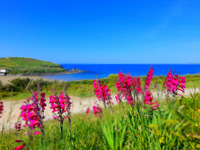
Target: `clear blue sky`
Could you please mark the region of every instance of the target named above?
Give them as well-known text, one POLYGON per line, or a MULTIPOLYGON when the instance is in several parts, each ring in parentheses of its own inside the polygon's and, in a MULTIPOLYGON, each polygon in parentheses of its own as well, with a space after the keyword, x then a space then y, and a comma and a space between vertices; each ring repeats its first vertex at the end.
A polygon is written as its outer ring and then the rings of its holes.
POLYGON ((200 0, 57 0, 0 0, 0 57, 28 57, 51 61, 59 63, 98 63, 102 64, 109 63, 165 63, 200 63, 200 0))

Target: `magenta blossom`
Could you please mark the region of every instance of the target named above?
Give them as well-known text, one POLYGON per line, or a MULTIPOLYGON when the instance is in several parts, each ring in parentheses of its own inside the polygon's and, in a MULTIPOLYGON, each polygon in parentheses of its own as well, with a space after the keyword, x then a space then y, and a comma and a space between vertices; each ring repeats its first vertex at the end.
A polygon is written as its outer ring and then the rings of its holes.
POLYGON ((119 103, 121 102, 120 99, 120 94, 118 93, 117 92, 115 97, 118 104, 119 103))
POLYGON ((33 135, 43 134, 42 133, 42 132, 34 132, 33 135))
POLYGON ((141 85, 140 77, 137 77, 136 80, 136 90, 138 94, 142 94, 142 90, 141 85))
POLYGON ((60 127, 62 136, 63 134, 63 123, 66 118, 68 118, 68 121, 71 126, 71 123, 70 114, 71 104, 72 104, 70 100, 70 98, 67 94, 67 93, 62 92, 61 91, 59 96, 58 97, 55 91, 54 95, 50 95, 50 100, 49 102, 51 105, 50 109, 52 109, 52 111, 54 114, 54 119, 56 119, 60 121, 60 127), (68 116, 63 116, 66 114, 64 113, 68 113, 66 115, 68 116))
MULTIPOLYGON (((54 111, 51 111, 56 115, 54 116, 59 116, 65 114, 63 113, 67 112, 69 113, 71 106, 70 97, 66 94, 60 94, 59 97, 55 94, 56 95, 51 95, 50 97, 50 101, 48 102, 52 105, 51 106, 50 108, 54 111)), ((55 119, 59 118, 60 119, 59 117, 54 117, 55 119)))
POLYGON ((110 92, 111 90, 107 87, 108 86, 103 84, 99 81, 101 80, 96 80, 96 78, 93 82, 95 93, 95 94, 99 101, 102 101, 104 104, 104 106, 111 104, 112 104, 111 100, 111 96, 110 92))
POLYGON ((101 117, 102 115, 102 109, 98 106, 100 105, 96 106, 93 106, 93 113, 94 113, 96 117, 101 117))
POLYGON ((16 131, 20 131, 21 129, 21 124, 22 123, 19 122, 15 123, 14 129, 15 127, 16 131))
POLYGON ((157 102, 154 103, 153 101, 153 97, 151 93, 152 92, 146 91, 145 93, 144 100, 144 104, 147 104, 153 106, 151 108, 154 110, 158 109, 159 106, 157 102))
POLYGON ((87 116, 88 115, 90 111, 90 110, 89 106, 86 111, 87 116))
POLYGON ((185 82, 185 77, 180 77, 179 75, 175 75, 171 73, 171 68, 167 75, 164 87, 165 87, 167 91, 171 94, 181 95, 177 93, 179 92, 177 91, 180 91, 184 93, 186 81, 185 82))
POLYGON ((149 71, 147 75, 147 77, 145 83, 145 88, 144 86, 145 90, 148 90, 151 83, 151 81, 153 77, 154 71, 152 67, 153 66, 151 66, 149 71))
POLYGON ((154 110, 158 109, 159 105, 158 106, 158 102, 154 102, 156 103, 151 103, 152 107, 150 107, 154 110))
POLYGON ((17 147, 14 148, 14 150, 23 150, 23 148, 27 145, 24 144, 22 145, 21 145, 17 147))
POLYGON ((135 88, 136 84, 136 79, 132 78, 131 75, 127 74, 128 75, 124 75, 121 71, 118 75, 118 78, 116 82, 116 85, 117 91, 120 93, 116 94, 116 99, 118 103, 123 101, 120 99, 125 98, 127 100, 128 104, 132 104, 134 107, 134 101, 132 96, 132 92, 135 88))
MULTIPOLYGON (((28 127, 32 130, 34 130, 36 128, 40 128, 41 131, 44 136, 44 125, 43 127, 44 112, 46 105, 45 93, 42 93, 34 92, 33 96, 25 101, 24 100, 24 104, 20 107, 21 111, 20 117, 22 117, 22 120, 25 121, 25 125, 24 123, 23 127, 28 127)), ((21 124, 16 124, 15 127, 18 130, 20 130, 21 126, 21 124)))
POLYGON ((151 104, 153 100, 153 98, 150 92, 148 91, 145 92, 144 100, 144 104, 151 104))
MULTIPOLYGON (((0 114, 2 114, 3 110, 4 110, 4 106, 2 101, 0 101, 0 114)), ((0 117, 1 119, 1 116, 0 117)))

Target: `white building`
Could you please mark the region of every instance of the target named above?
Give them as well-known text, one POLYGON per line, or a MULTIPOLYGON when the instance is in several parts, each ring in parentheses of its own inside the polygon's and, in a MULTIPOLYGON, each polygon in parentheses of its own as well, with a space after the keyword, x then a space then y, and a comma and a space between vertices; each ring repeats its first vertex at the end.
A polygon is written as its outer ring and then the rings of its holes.
POLYGON ((0 75, 6 75, 8 71, 7 69, 2 69, 4 68, 1 69, 0 67, 0 75))

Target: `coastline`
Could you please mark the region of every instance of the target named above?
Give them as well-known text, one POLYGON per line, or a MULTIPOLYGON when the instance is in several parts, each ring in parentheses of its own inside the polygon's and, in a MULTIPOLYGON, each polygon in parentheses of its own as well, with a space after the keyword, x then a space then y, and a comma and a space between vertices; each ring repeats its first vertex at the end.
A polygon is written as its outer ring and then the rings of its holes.
POLYGON ((23 79, 29 78, 35 80, 41 79, 45 81, 55 81, 52 79, 45 78, 41 76, 27 76, 13 75, 14 76, 10 75, 8 76, 0 76, 0 81, 1 81, 3 85, 11 82, 8 81, 10 81, 17 78, 23 78, 21 79, 25 78, 23 79))
MULTIPOLYGON (((44 76, 51 75, 55 75, 70 74, 75 74, 85 72, 83 71, 63 71, 65 72, 50 73, 42 73, 26 74, 8 74, 5 76, 0 76, 0 82, 1 80, 2 84, 6 84, 10 82, 8 81, 10 81, 17 78, 29 78, 34 80, 43 79, 45 81, 53 81, 56 79, 51 79, 43 77, 44 76)), ((58 80, 57 80, 55 81, 60 81, 58 80)))
POLYGON ((47 73, 35 73, 21 74, 8 74, 5 76, 42 76, 55 75, 70 74, 75 74, 85 72, 83 71, 78 70, 76 71, 65 71, 61 72, 47 73))

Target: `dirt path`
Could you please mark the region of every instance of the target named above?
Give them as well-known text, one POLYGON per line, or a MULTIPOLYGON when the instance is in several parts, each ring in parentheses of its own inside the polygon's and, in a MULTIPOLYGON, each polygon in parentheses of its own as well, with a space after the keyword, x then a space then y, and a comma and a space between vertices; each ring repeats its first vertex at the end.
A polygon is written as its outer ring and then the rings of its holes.
MULTIPOLYGON (((0 118, 0 130, 2 130, 2 126, 4 126, 4 129, 8 130, 9 129, 13 129, 14 127, 15 122, 17 122, 18 117, 20 113, 20 108, 23 102, 22 100, 20 101, 4 101, 4 110, 2 115, 2 118, 0 118)), ((72 114, 77 113, 85 112, 87 108, 92 106, 97 99, 96 97, 87 98, 71 97, 72 105, 71 112, 72 114)), ((49 102, 47 102, 47 106, 45 112, 45 120, 52 119, 53 119, 52 109, 51 111, 49 102)), ((189 96, 190 93, 199 92, 200 92, 200 89, 186 89, 184 96, 189 96)), ((153 95, 155 99, 158 99, 157 92, 153 92, 153 95)), ((113 102, 116 104, 115 98, 113 94, 112 96, 113 102)), ((158 98, 161 99, 163 98, 158 98)))

